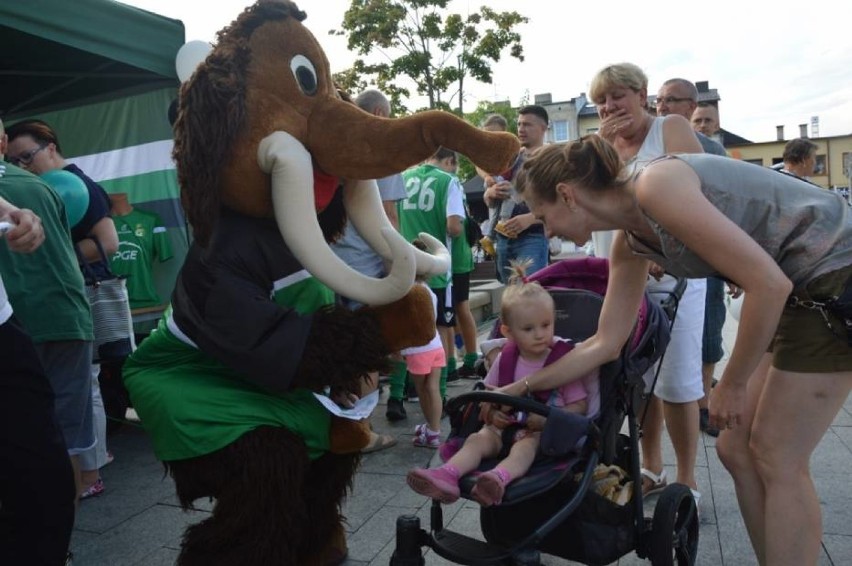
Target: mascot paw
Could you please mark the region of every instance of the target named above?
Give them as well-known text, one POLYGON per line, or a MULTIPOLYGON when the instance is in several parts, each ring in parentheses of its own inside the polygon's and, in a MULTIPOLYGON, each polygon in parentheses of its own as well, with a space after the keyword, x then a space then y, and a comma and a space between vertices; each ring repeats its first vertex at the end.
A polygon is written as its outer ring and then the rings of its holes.
POLYGON ((336 454, 351 454, 358 453, 369 444, 370 438, 370 428, 367 420, 358 421, 334 416, 332 418, 329 442, 330 442, 329 451, 336 454))
POLYGON ((398 351, 404 348, 424 345, 429 343, 434 336, 436 331, 432 301, 429 290, 421 285, 415 285, 407 295, 397 301, 387 305, 376 307, 369 307, 364 310, 374 313, 379 323, 383 338, 391 351, 398 351))

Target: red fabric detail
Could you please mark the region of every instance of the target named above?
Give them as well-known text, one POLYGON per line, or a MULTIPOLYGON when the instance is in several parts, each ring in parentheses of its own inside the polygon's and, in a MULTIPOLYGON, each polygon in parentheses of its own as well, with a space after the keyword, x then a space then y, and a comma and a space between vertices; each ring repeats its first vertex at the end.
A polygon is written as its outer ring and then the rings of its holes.
POLYGON ((315 207, 317 212, 322 212, 332 200, 339 185, 339 178, 329 174, 321 170, 314 164, 313 172, 314 182, 315 207))

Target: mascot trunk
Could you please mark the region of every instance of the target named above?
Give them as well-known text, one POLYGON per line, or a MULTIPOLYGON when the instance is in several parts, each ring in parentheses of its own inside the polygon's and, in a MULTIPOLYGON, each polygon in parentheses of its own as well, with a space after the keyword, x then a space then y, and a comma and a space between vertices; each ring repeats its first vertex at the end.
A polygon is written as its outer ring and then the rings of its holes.
POLYGON ((387 355, 404 347, 427 343, 435 333, 430 297, 413 282, 415 274, 445 272, 450 257, 441 243, 428 237, 429 253, 416 250, 391 229, 372 179, 402 171, 444 146, 463 153, 488 172, 503 170, 518 153, 518 141, 511 135, 482 132, 447 113, 430 111, 401 119, 378 119, 342 99, 334 87, 325 54, 302 22, 306 16, 291 1, 261 0, 220 33, 215 47, 181 90, 174 149, 184 205, 196 238, 182 269, 169 308, 158 328, 129 359, 123 372, 128 390, 156 451, 173 477, 180 502, 186 509, 201 496, 216 499, 211 517, 186 529, 178 564, 191 565, 275 566, 336 564, 346 559, 346 544, 340 509, 369 434, 365 423, 333 418, 312 395, 328 388, 358 392, 367 373, 385 369, 387 355), (348 217, 374 250, 392 263, 390 273, 383 279, 367 278, 343 264, 328 246, 348 217), (370 306, 353 312, 334 306, 334 291, 370 306))

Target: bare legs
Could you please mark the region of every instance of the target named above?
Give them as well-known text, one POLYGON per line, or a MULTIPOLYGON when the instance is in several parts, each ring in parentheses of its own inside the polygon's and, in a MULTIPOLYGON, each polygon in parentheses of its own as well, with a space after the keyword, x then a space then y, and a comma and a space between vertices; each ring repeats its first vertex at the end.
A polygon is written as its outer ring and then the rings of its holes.
POLYGON ((654 395, 648 401, 649 405, 643 426, 642 447, 642 466, 657 475, 663 470, 662 449, 661 445, 663 417, 674 449, 677 463, 677 482, 684 484, 693 489, 698 489, 695 477, 695 465, 699 432, 698 421, 698 405, 696 401, 684 403, 675 403, 663 402, 654 395))
POLYGON ((702 363, 702 381, 704 396, 698 400, 698 405, 699 409, 708 409, 709 398, 712 388, 712 383, 715 371, 716 364, 702 363))
POLYGON ((419 398, 419 403, 423 412, 428 428, 433 431, 440 431, 442 406, 439 387, 441 368, 433 368, 430 374, 426 375, 412 375, 412 379, 419 398))
MULTIPOLYGON (((462 476, 476 469, 484 458, 492 457, 499 453, 502 445, 501 439, 492 427, 484 427, 477 432, 468 436, 463 448, 456 453, 447 463, 457 468, 462 476)), ((523 476, 527 472, 533 461, 539 444, 539 433, 532 433, 521 439, 517 440, 511 447, 509 455, 497 465, 507 471, 513 479, 523 476)))
POLYGON ((815 565, 818 559, 822 530, 819 503, 809 471, 810 456, 852 390, 852 372, 825 374, 802 374, 770 368, 767 355, 748 383, 747 406, 742 427, 722 433, 717 444, 719 456, 734 478, 740 508, 759 562, 764 565, 815 565))
POLYGON ((465 354, 476 353, 476 345, 477 332, 475 320, 471 311, 469 301, 462 301, 454 306, 456 317, 456 331, 461 335, 465 354))

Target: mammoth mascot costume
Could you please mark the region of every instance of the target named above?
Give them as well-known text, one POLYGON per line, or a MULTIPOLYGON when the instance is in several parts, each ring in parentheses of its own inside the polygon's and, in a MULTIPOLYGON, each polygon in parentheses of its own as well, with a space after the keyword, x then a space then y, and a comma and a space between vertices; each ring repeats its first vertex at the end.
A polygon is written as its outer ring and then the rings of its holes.
POLYGON ((216 46, 182 87, 175 126, 175 152, 182 202, 196 237, 183 265, 168 309, 155 332, 141 344, 124 367, 125 384, 156 451, 173 478, 182 507, 189 508, 196 499, 210 497, 216 500, 211 517, 185 530, 179 565, 289 566, 337 564, 346 558, 346 544, 341 507, 370 434, 365 423, 333 417, 313 395, 323 391, 358 392, 369 372, 385 369, 387 355, 406 346, 427 343, 435 333, 431 300, 414 281, 415 273, 443 273, 449 260, 445 247, 431 238, 428 253, 417 250, 394 231, 386 217, 373 179, 394 174, 427 158, 442 146, 462 152, 487 171, 504 170, 520 149, 514 135, 485 133, 446 112, 429 111, 400 119, 376 118, 341 98, 333 84, 326 55, 302 22, 306 15, 287 0, 259 0, 219 34, 216 46), (343 264, 327 247, 348 217, 372 248, 392 264, 384 279, 367 278, 343 264), (335 291, 369 306, 353 312, 332 305, 335 291))

